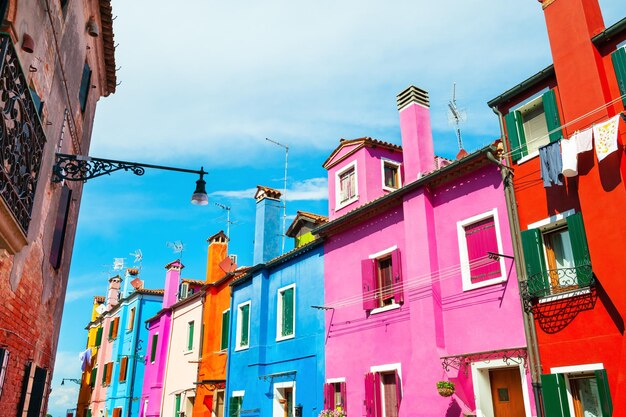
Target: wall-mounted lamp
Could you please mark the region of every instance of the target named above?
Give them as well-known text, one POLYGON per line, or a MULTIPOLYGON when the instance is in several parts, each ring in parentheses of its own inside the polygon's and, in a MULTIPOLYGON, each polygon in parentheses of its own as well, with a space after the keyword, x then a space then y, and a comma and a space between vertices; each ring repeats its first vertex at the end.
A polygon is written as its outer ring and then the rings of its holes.
POLYGON ((21 48, 24 52, 31 53, 33 53, 35 45, 33 39, 28 33, 24 33, 22 37, 21 48))
POLYGON ((98 37, 100 33, 99 28, 94 16, 91 16, 88 21, 86 27, 88 34, 93 37, 98 37))
POLYGON ((77 379, 69 378, 63 378, 61 382, 62 387, 63 386, 65 382, 65 381, 69 381, 79 385, 81 384, 81 381, 77 379))

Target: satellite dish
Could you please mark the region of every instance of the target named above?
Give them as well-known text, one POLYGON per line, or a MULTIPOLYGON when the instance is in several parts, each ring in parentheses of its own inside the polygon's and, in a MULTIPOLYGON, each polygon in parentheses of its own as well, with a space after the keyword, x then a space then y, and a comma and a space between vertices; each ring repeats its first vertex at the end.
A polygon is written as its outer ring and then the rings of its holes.
POLYGON ((460 127, 459 128, 460 123, 464 123, 467 119, 466 110, 457 108, 456 97, 456 82, 453 85, 452 99, 448 102, 448 120, 450 124, 456 126, 456 131, 459 149, 459 151, 463 149, 460 127))

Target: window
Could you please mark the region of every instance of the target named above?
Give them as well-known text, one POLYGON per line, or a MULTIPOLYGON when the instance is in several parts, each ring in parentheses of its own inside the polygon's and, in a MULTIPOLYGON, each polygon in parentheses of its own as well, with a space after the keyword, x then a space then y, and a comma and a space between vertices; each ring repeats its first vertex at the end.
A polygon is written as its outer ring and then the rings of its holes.
POLYGON ((101 345, 103 329, 102 327, 99 327, 97 330, 95 344, 96 347, 98 347, 101 345))
POLYGON ((136 311, 135 307, 134 307, 130 309, 130 311, 129 316, 127 324, 127 330, 128 332, 132 331, 132 330, 134 326, 135 313, 136 311))
POLYGON ((521 233, 529 291, 531 296, 542 297, 579 289, 593 284, 593 278, 591 263, 583 221, 581 213, 564 213, 559 220, 541 226, 529 225, 529 229, 521 233))
POLYGON ((0 399, 2 394, 4 383, 6 376, 9 357, 9 351, 3 348, 0 348, 0 399))
POLYGON ((120 363, 119 381, 121 382, 125 382, 127 378, 128 357, 129 356, 125 356, 121 358, 120 363))
POLYGON ((457 231, 463 288, 464 291, 478 288, 506 281, 504 260, 501 256, 499 260, 489 258, 488 252, 499 254, 502 250, 497 210, 495 209, 457 222, 457 231))
POLYGON ((224 406, 225 394, 223 390, 219 390, 215 392, 215 402, 214 413, 215 417, 224 417, 224 406))
POLYGON ((243 391, 234 391, 232 397, 230 398, 229 409, 229 417, 240 417, 240 413, 242 408, 243 399, 244 395, 243 396, 243 391))
POLYGON ((68 187, 64 185, 61 190, 54 231, 53 235, 53 239, 50 252, 49 261, 53 268, 58 269, 61 265, 67 225, 69 212, 70 212, 72 196, 72 190, 68 187))
POLYGON ((608 417, 614 414, 606 370, 602 369, 586 370, 587 368, 597 368, 597 365, 583 365, 575 368, 585 369, 585 370, 541 375, 541 389, 543 394, 545 415, 554 415, 576 417, 608 417))
POLYGON ((554 90, 548 90, 547 92, 516 109, 511 111, 504 117, 505 121, 506 129, 510 144, 512 160, 516 161, 525 156, 534 156, 540 147, 549 143, 554 142, 562 138, 561 124, 556 101, 556 96, 554 90))
POLYGON ((400 255, 398 248, 395 246, 373 255, 367 259, 362 261, 363 295, 363 308, 371 313, 375 313, 382 310, 376 310, 400 305, 403 301, 403 287, 402 283, 400 255))
POLYGON ((331 410, 337 409, 339 406, 347 415, 346 386, 345 381, 332 382, 330 381, 324 385, 324 409, 331 410))
POLYGON ((86 108, 88 96, 91 84, 91 76, 92 72, 88 64, 86 62, 84 65, 81 81, 79 92, 79 99, 81 112, 85 113, 84 112, 86 108))
POLYGON ((28 404, 28 409, 26 417, 40 417, 43 400, 47 395, 46 389, 48 372, 46 368, 35 367, 35 370, 32 382, 28 404))
POLYGON ((156 357, 158 338, 158 333, 156 333, 152 336, 151 347, 150 362, 153 363, 154 363, 156 357))
POLYGON ((122 409, 121 407, 118 407, 114 408, 112 413, 112 417, 121 417, 122 415, 122 409))
POLYGON ((230 314, 229 308, 222 313, 222 324, 221 337, 220 350, 224 350, 228 349, 229 339, 230 314))
POLYGON ((109 339, 111 340, 116 339, 118 335, 119 321, 119 317, 115 317, 110 323, 109 332, 109 339))
POLYGON ((95 386, 97 375, 97 371, 98 369, 96 365, 91 371, 89 379, 89 386, 92 388, 96 387, 95 386))
POLYGON ((102 385, 110 385, 111 381, 113 366, 113 362, 109 362, 104 365, 102 379, 102 385))
POLYGON ((401 381, 398 369, 391 370, 379 371, 374 370, 365 375, 365 395, 366 417, 398 417, 402 396, 401 381))
POLYGON ((277 331, 276 340, 282 340, 294 337, 295 329, 295 284, 294 284, 278 289, 277 306, 277 331))
POLYGON ((381 160, 382 166, 383 189, 391 191, 397 189, 401 186, 400 171, 400 164, 397 162, 389 160, 381 160))
POLYGON ((195 322, 191 321, 189 323, 188 321, 187 341, 187 351, 191 351, 193 348, 193 343, 195 322))
POLYGON ((180 285, 179 294, 179 300, 186 298, 188 295, 189 290, 189 286, 188 283, 183 283, 180 285))
POLYGON ((237 337, 236 350, 247 349, 249 346, 250 317, 250 308, 251 302, 249 301, 238 306, 237 325, 237 337))
POLYGON ((358 200, 357 184, 356 161, 355 161, 342 169, 336 173, 336 204, 337 208, 341 208, 357 200, 358 200))
MULTIPOLYGON (((619 89, 621 95, 626 95, 626 47, 621 47, 614 52, 611 56, 616 77, 618 83, 619 89)), ((622 100, 626 107, 626 97, 623 97, 622 100)))
POLYGON ((181 413, 181 394, 176 394, 175 396, 174 413, 174 417, 178 417, 181 413))

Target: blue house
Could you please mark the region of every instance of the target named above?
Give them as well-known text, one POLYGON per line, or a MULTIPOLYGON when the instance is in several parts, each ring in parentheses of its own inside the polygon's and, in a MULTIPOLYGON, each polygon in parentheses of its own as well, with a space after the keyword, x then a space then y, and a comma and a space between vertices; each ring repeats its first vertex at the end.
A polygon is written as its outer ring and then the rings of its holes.
POLYGON ((325 325, 323 311, 312 306, 322 306, 324 299, 323 245, 321 240, 299 239, 311 229, 311 222, 326 221, 324 217, 300 213, 289 230, 289 235, 299 242, 295 249, 280 256, 281 238, 281 217, 282 205, 279 191, 259 186, 256 195, 256 215, 254 257, 254 266, 244 275, 231 283, 231 314, 226 385, 226 409, 231 417, 265 416, 316 417, 323 408, 324 358, 325 325))
POLYGON ((115 308, 109 313, 113 315, 113 326, 115 339, 112 344, 112 351, 109 365, 111 369, 108 377, 109 385, 106 394, 106 409, 111 417, 138 417, 140 408, 139 399, 141 398, 145 364, 144 358, 148 339, 148 331, 145 325, 146 319, 155 315, 162 308, 163 290, 144 289, 135 269, 130 268, 127 272, 121 299, 115 308))

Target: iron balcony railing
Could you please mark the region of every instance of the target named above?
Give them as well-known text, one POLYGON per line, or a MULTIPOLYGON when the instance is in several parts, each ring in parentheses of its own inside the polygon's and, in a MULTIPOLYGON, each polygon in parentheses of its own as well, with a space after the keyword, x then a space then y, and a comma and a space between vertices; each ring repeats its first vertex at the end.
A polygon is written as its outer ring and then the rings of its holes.
POLYGON ((1 161, 0 170, 0 195, 13 214, 23 232, 27 233, 31 218, 37 182, 42 161, 43 153, 46 140, 41 122, 24 73, 21 67, 18 56, 9 35, 2 33, 0 37, 0 154, 1 161))
POLYGON ((542 271, 533 275, 529 276, 527 282, 525 282, 522 289, 525 293, 525 297, 529 300, 560 294, 571 291, 587 288, 593 285, 595 281, 592 271, 591 264, 585 264, 570 268, 562 268, 542 271))

